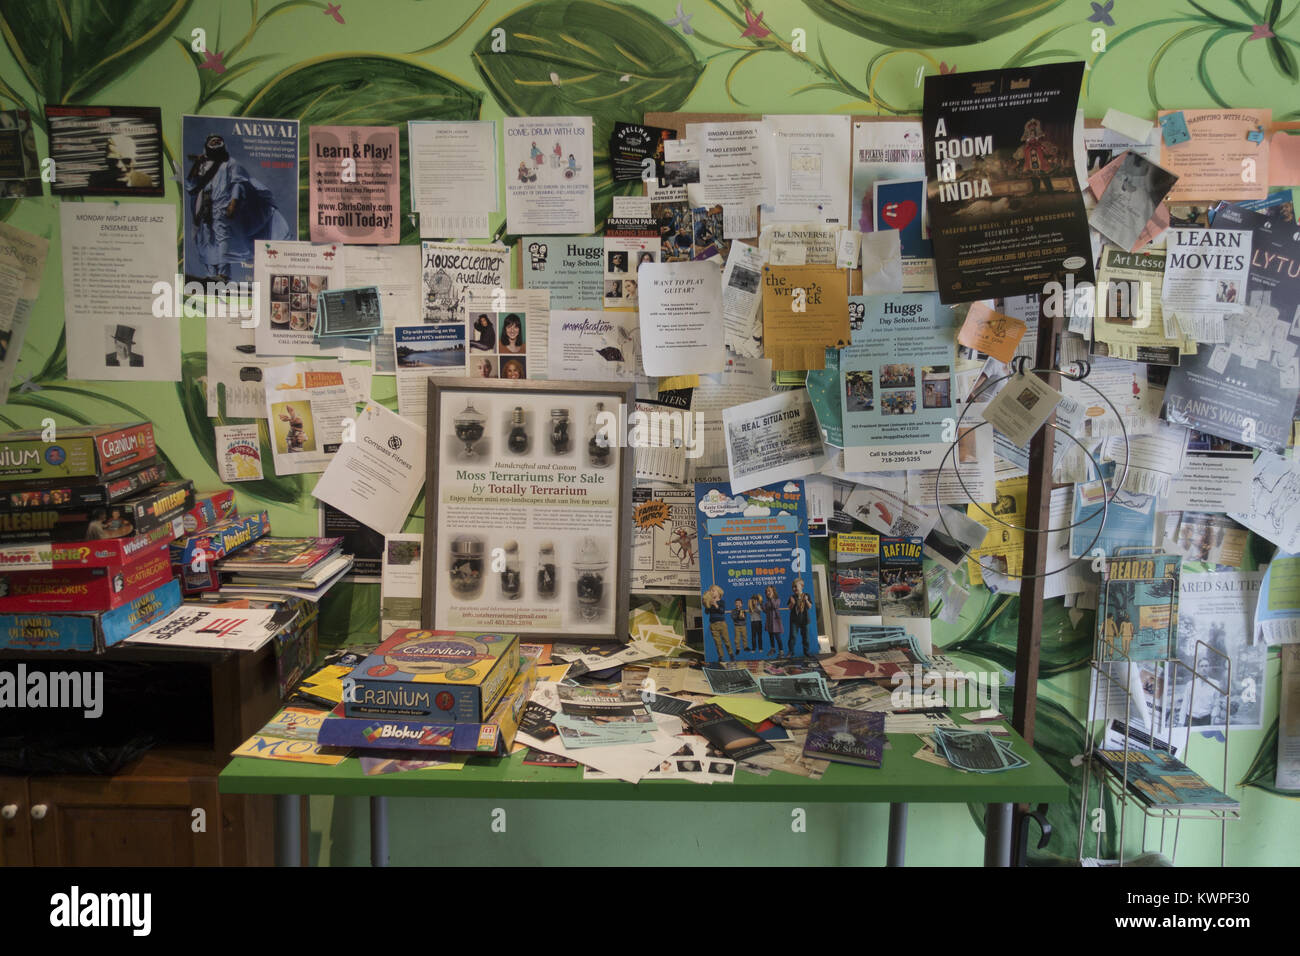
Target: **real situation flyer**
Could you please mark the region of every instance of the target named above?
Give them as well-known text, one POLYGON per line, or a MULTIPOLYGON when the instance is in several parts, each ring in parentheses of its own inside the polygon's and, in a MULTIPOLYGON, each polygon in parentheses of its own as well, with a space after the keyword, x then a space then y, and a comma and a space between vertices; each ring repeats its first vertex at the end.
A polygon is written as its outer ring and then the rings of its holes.
POLYGON ((1073 158, 1074 125, 1084 64, 1078 62, 925 77, 924 124, 928 214, 942 302, 953 303, 1041 292, 1045 284, 1073 274, 1075 283, 1094 280, 1088 224, 1073 158))

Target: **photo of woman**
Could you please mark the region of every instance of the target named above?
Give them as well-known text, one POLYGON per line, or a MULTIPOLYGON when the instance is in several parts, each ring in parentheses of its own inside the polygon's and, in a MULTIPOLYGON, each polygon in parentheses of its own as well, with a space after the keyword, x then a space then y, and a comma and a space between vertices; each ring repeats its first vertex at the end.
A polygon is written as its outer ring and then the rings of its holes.
POLYGON ((762 598, 755 593, 748 598, 750 637, 751 648, 761 656, 771 656, 771 650, 763 642, 764 610, 762 598))
POLYGON ((478 378, 495 378, 496 376, 493 358, 484 357, 475 359, 471 362, 471 368, 472 376, 478 378))
POLYGON ((525 367, 523 359, 508 359, 501 362, 501 377, 505 379, 521 379, 525 378, 525 367))
POLYGON ((727 624, 728 611, 723 604, 723 589, 717 585, 713 585, 704 594, 701 600, 702 606, 708 619, 709 633, 714 643, 718 661, 728 661, 734 659, 735 654, 727 624))
POLYGON ((501 321, 500 353, 521 354, 525 352, 523 325, 521 317, 515 313, 508 313, 501 321))
POLYGON ((496 346, 496 333, 494 324, 490 316, 486 313, 480 313, 473 323, 471 349, 485 351, 494 351, 496 346))

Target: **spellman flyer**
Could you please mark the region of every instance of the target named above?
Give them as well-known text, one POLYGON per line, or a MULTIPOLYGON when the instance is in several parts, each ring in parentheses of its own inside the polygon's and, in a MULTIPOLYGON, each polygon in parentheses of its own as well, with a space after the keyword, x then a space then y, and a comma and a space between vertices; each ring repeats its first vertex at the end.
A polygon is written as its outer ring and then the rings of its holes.
POLYGON ((1073 157, 1074 125, 1084 64, 1075 62, 1040 66, 926 77, 923 120, 928 212, 941 300, 952 303, 1041 292, 1045 284, 1073 273, 1075 282, 1094 280, 1087 219, 1073 157))

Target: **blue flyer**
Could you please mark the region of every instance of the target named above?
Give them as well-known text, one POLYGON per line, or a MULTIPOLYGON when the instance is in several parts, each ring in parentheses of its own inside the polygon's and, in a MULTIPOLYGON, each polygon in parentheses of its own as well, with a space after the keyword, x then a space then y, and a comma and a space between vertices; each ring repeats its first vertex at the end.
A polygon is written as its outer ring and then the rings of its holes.
POLYGON ((285 241, 298 239, 298 198, 299 125, 297 120, 185 115, 182 122, 184 237, 184 265, 187 281, 252 282, 254 249, 257 240, 285 241))
POLYGON ((704 640, 706 661, 755 660, 777 657, 812 657, 818 653, 816 609, 808 532, 806 495, 803 481, 787 481, 732 496, 728 482, 695 484, 700 551, 700 583, 704 621, 704 640))

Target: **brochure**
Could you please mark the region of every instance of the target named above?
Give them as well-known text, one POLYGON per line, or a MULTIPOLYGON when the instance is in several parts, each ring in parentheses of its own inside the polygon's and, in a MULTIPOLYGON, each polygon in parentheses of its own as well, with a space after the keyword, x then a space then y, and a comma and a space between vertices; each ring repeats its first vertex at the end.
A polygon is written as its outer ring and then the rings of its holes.
POLYGON ((312 241, 318 243, 396 244, 400 238, 399 214, 401 207, 399 193, 400 166, 397 127, 345 126, 310 126, 309 132, 309 233, 312 241))

